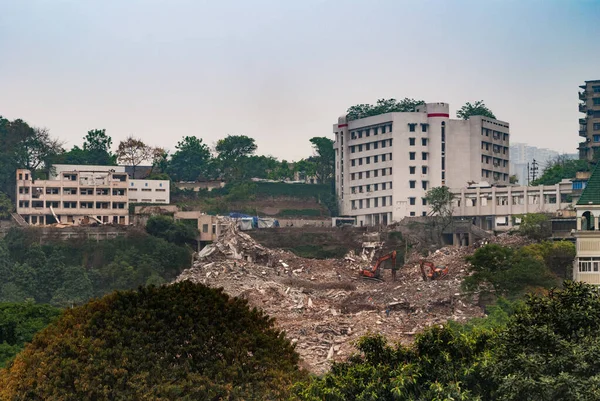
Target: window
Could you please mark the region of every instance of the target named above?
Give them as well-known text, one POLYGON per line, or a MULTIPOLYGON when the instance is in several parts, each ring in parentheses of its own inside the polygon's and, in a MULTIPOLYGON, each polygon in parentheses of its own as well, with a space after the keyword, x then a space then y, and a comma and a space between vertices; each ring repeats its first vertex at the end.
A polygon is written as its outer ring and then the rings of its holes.
POLYGON ((407 125, 409 125, 409 131, 411 132, 415 132, 415 129, 417 124, 414 124, 412 123, 407 125))
POLYGON ((600 105, 600 98, 593 98, 593 105, 600 105))
POLYGON ((365 160, 366 158, 366 164, 370 164, 370 157, 366 157, 365 160))
POLYGON ((427 205, 427 200, 426 198, 422 198, 422 205, 425 206, 427 205))
POLYGON ((378 199, 376 196, 374 199, 374 207, 377 208, 378 206, 378 199))
POLYGON ((359 172, 358 175, 358 179, 362 179, 362 172, 359 172))
POLYGON ((427 216, 427 212, 425 211, 423 211, 422 214, 423 217, 426 217, 427 216))
POLYGON ((410 211, 410 216, 412 217, 416 216, 416 214, 413 210, 411 213, 410 211))
POLYGON ((355 159, 352 159, 351 162, 351 166, 355 166, 355 159))
POLYGON ((374 177, 378 177, 379 170, 378 172, 377 168, 375 171, 374 169, 374 177))
POLYGON ((366 204, 365 208, 370 208, 370 199, 366 199, 366 204))
POLYGON ((600 130, 600 123, 593 123, 593 130, 600 130))
POLYGON ((361 139, 362 137, 362 131, 359 131, 358 134, 358 138, 361 139))
POLYGON ((362 165, 363 163, 363 159, 361 158, 357 159, 359 160, 359 165, 362 165))
POLYGON ((416 181, 412 180, 410 181, 409 182, 409 187, 414 189, 416 186, 416 181))
POLYGON ((409 146, 415 146, 415 144, 416 138, 409 138, 409 146))
POLYGON ((416 156, 416 152, 410 152, 409 155, 409 159, 411 160, 415 160, 416 156))
POLYGON ((379 142, 375 141, 377 142, 373 142, 373 149, 378 149, 379 142))
POLYGON ((385 169, 381 169, 381 175, 384 176, 386 175, 386 169, 384 168, 385 169))
POLYGON ((382 197, 381 200, 382 206, 386 206, 386 197, 382 197))
POLYGON ((371 185, 366 185, 366 192, 371 192, 371 185))
POLYGON ((422 132, 427 132, 427 128, 428 124, 421 124, 421 128, 422 132))
POLYGON ((386 183, 382 183, 382 190, 386 190, 386 183))
POLYGON ((392 153, 389 153, 388 155, 389 157, 390 162, 392 159, 392 153))
POLYGON ((426 152, 422 152, 422 160, 427 160, 428 153, 426 152))
POLYGON ((362 152, 363 148, 362 150, 362 145, 358 145, 358 151, 361 152, 362 152))
POLYGON ((366 173, 365 174, 367 179, 370 178, 370 171, 366 171, 366 173))
POLYGON ((378 156, 376 155, 374 156, 373 157, 373 161, 374 163, 378 163, 378 156))
POLYGON ((362 209, 363 207, 363 200, 359 200, 359 209, 362 209))
POLYGON ((416 167, 414 166, 409 166, 409 170, 410 174, 415 174, 416 167))
POLYGON ((353 200, 351 202, 351 209, 354 210, 356 209, 356 202, 357 201, 353 200))
POLYGON ((422 146, 427 146, 427 142, 428 142, 427 138, 422 138, 422 146))
POLYGON ((381 142, 381 147, 384 148, 385 148, 387 144, 385 140, 384 140, 382 141, 381 142))
POLYGON ((428 181, 422 181, 422 188, 425 190, 427 190, 428 186, 428 181))
POLYGON ((386 128, 388 127, 385 126, 380 127, 382 128, 382 134, 386 133, 386 128))
POLYGON ((381 157, 381 161, 384 162, 386 161, 386 154, 382 154, 381 157))
POLYGON ((352 146, 350 147, 351 153, 355 153, 355 146, 352 146))
POLYGON ((351 173, 351 180, 355 180, 355 173, 351 173))
POLYGON ((378 191, 378 184, 374 184, 373 187, 374 185, 374 191, 378 191))
POLYGON ((600 142, 600 135, 593 135, 593 141, 596 142, 600 142))
POLYGON ((411 205, 415 205, 416 203, 416 198, 414 197, 410 197, 409 200, 409 204, 411 205))
POLYGON ((592 86, 592 91, 595 93, 600 93, 600 86, 592 86))
POLYGON ((427 174, 428 169, 427 166, 422 166, 422 174, 427 174))
POLYGON ((376 127, 373 128, 373 133, 374 135, 378 135, 378 128, 376 127))

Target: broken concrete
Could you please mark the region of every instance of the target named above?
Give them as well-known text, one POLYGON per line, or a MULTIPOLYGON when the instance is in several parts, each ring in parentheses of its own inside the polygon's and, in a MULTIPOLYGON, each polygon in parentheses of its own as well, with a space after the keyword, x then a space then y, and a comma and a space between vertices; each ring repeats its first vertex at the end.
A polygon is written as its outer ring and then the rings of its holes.
MULTIPOLYGON (((461 322, 484 315, 473 294, 465 294, 461 289, 461 281, 468 275, 465 257, 474 251, 474 247, 446 247, 432 253, 426 258, 437 264, 449 267, 449 274, 444 280, 423 282, 418 262, 423 257, 415 253, 409 255, 407 262, 397 273, 398 281, 392 282, 390 271, 384 270, 384 282, 360 279, 357 271, 368 266, 372 247, 359 256, 352 252, 342 259, 317 260, 300 258, 289 252, 264 247, 236 228, 235 224, 224 219, 221 223, 225 226, 217 242, 201 250, 191 268, 184 271, 175 281, 189 280, 214 287, 221 287, 229 294, 247 299, 251 306, 258 307, 276 319, 276 324, 296 346, 306 368, 316 373, 321 373, 327 370, 331 362, 343 360, 355 350, 353 345, 356 340, 367 333, 381 333, 390 340, 411 343, 415 334, 432 325, 446 323, 449 319, 461 322)), ((492 237, 491 242, 499 242, 505 245, 523 245, 523 238, 515 236, 492 237)))

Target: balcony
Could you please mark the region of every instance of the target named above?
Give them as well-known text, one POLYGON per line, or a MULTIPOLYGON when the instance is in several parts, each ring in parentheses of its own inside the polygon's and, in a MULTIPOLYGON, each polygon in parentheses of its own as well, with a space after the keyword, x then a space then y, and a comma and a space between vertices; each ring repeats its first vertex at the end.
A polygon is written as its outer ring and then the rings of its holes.
POLYGON ((587 123, 587 119, 585 118, 580 118, 579 120, 579 124, 584 125, 588 124, 587 123))
POLYGON ((579 104, 579 112, 586 113, 587 113, 587 105, 585 104, 579 104))
POLYGON ((587 91, 584 90, 583 92, 579 92, 579 100, 586 100, 587 96, 587 91))
POLYGON ((584 137, 588 138, 587 137, 587 129, 582 129, 580 126, 579 135, 579 136, 584 137))

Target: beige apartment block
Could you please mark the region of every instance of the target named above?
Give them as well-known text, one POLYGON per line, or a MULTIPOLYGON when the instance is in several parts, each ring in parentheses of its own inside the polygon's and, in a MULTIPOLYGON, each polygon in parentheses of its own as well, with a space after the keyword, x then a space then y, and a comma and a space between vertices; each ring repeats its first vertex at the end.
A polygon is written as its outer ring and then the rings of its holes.
POLYGON ((425 199, 427 191, 433 187, 446 186, 452 188, 461 188, 473 183, 485 181, 491 184, 504 185, 509 184, 509 123, 480 116, 474 116, 467 120, 450 119, 448 103, 428 103, 418 107, 415 112, 395 112, 349 121, 344 114, 333 127, 336 162, 336 190, 339 201, 340 215, 355 218, 358 226, 385 225, 406 217, 427 215, 430 209, 425 199))
POLYGON ((74 224, 72 225, 99 223, 128 224, 128 200, 127 189, 129 180, 127 174, 122 172, 83 170, 62 171, 51 180, 34 180, 30 171, 25 169, 16 170, 17 177, 16 196, 16 211, 29 225, 45 225, 55 223, 74 224))
POLYGON ((579 105, 579 112, 584 113, 584 117, 579 119, 579 136, 583 137, 584 141, 579 144, 579 159, 593 160, 595 154, 600 148, 600 80, 587 81, 579 87, 584 90, 578 94, 581 102, 579 105))

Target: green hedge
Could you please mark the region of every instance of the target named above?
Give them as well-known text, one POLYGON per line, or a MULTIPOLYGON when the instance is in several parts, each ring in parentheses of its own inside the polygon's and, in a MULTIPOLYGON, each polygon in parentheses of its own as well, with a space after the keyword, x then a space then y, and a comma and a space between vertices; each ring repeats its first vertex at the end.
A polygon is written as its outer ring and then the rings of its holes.
POLYGON ((328 215, 328 213, 324 213, 324 212, 318 209, 283 209, 277 214, 280 216, 321 216, 324 214, 328 215))
POLYGON ((257 185, 257 195, 262 196, 285 196, 299 198, 318 198, 332 194, 331 193, 331 186, 326 184, 297 184, 275 183, 259 182, 257 185))

